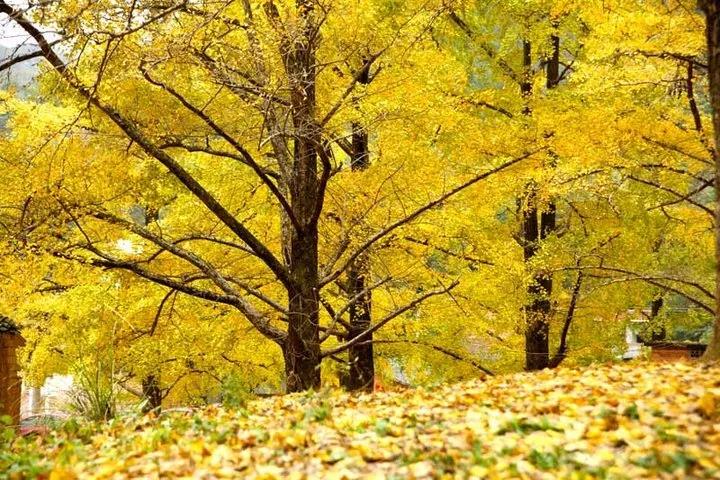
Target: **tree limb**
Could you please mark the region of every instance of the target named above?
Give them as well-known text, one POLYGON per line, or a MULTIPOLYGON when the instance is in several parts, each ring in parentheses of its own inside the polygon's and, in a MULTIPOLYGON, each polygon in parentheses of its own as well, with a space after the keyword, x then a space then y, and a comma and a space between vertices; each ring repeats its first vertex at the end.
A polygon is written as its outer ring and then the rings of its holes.
POLYGON ((391 233, 398 228, 411 222, 427 211, 437 207, 450 198, 484 179, 524 160, 544 149, 540 148, 532 151, 515 158, 504 163, 499 166, 475 176, 469 180, 455 187, 446 193, 440 196, 436 199, 422 206, 403 218, 396 221, 374 235, 365 242, 353 253, 348 258, 342 266, 321 280, 320 285, 325 285, 333 281, 341 275, 357 258, 374 244, 391 233))
POLYGON ((346 342, 336 347, 326 350, 321 353, 321 358, 327 357, 342 352, 355 345, 376 331, 395 318, 418 305, 427 299, 435 296, 444 294, 456 287, 460 282, 455 281, 447 287, 432 290, 417 298, 400 308, 386 315, 369 328, 346 342))

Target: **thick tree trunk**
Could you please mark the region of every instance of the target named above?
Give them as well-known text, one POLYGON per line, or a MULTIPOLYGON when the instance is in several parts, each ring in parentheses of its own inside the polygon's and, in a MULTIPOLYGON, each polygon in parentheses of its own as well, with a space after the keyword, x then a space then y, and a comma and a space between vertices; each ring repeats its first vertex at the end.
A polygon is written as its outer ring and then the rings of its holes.
POLYGON ((288 239, 290 244, 286 252, 292 285, 288 290, 288 307, 289 313, 288 336, 283 346, 287 392, 295 392, 320 387, 319 301, 318 254, 318 222, 320 187, 318 175, 318 153, 322 140, 315 117, 316 103, 316 21, 312 1, 298 1, 297 8, 303 23, 301 34, 298 38, 285 38, 281 46, 286 72, 290 86, 291 114, 294 129, 292 171, 287 182, 290 192, 290 205, 295 220, 288 239))
POLYGON ((720 360, 720 156, 716 154, 720 144, 720 0, 701 0, 697 3, 706 15, 706 31, 709 81, 715 146, 715 192, 716 196, 715 217, 715 256, 716 264, 715 305, 715 316, 712 336, 703 358, 707 360, 720 360))
POLYGON ((293 235, 290 253, 293 278, 297 285, 297 290, 289 293, 289 316, 288 336, 283 349, 286 375, 286 388, 288 392, 293 392, 319 388, 320 384, 320 372, 319 313, 317 246, 317 231, 313 232, 306 232, 302 235, 293 235))
POLYGON ((160 411, 162 402, 162 392, 160 387, 158 378, 154 375, 147 375, 142 381, 142 389, 144 404, 142 409, 143 413, 148 413, 152 411, 160 411))
MULTIPOLYGON (((288 291, 288 306, 289 316, 288 335, 283 349, 286 374, 286 387, 288 392, 302 391, 320 386, 319 300, 318 243, 318 231, 317 222, 312 219, 315 214, 317 198, 317 161, 314 140, 300 137, 295 141, 293 181, 290 186, 291 192, 291 203, 294 214, 301 228, 290 227, 289 247, 286 251, 290 273, 294 288, 288 291)), ((302 129, 309 136, 315 135, 312 131, 313 125, 304 124, 302 129)))

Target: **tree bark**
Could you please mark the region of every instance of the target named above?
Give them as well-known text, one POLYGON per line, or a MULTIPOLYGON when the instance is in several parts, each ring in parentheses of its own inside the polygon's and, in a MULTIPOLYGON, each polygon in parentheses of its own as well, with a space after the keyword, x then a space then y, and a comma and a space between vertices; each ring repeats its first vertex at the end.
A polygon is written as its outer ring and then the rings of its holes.
POLYGON ((712 106, 713 131, 715 148, 713 152, 715 169, 715 187, 716 201, 714 214, 716 275, 715 288, 715 311, 712 336, 703 358, 707 360, 715 360, 720 359, 720 159, 716 152, 720 146, 720 0, 699 0, 698 5, 704 12, 706 19, 706 34, 708 61, 708 70, 711 106, 712 106))
POLYGON ((652 341, 656 341, 665 340, 667 332, 666 331, 665 325, 663 325, 658 329, 655 321, 659 314, 664 304, 664 299, 661 295, 652 300, 651 305, 650 319, 652 330, 651 337, 652 341))
MULTIPOLYGON (((358 296, 357 301, 349 308, 350 322, 348 338, 354 338, 371 327, 371 312, 372 294, 367 288, 370 269, 369 260, 367 254, 363 254, 351 266, 348 273, 348 286, 351 297, 358 296)), ((368 334, 364 342, 352 346, 348 349, 349 369, 346 386, 347 390, 372 390, 374 383, 374 363, 372 334, 368 334)))
POLYGON ((295 290, 289 292, 289 316, 288 335, 283 348, 286 378, 286 391, 291 392, 320 388, 320 353, 319 330, 318 261, 318 237, 316 229, 309 229, 302 232, 293 232, 289 253, 292 278, 297 285, 295 290))
POLYGON ((573 321, 582 286, 583 278, 583 272, 579 270, 571 295, 571 297, 562 330, 561 332, 559 345, 556 353, 549 361, 548 368, 556 368, 562 363, 567 356, 568 345, 567 344, 567 339, 572 321, 573 321))

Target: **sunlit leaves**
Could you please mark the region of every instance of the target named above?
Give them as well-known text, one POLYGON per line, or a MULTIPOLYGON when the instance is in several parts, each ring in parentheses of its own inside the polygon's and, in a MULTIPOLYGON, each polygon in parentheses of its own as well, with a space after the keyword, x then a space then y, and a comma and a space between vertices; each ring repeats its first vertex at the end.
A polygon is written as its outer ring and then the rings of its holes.
MULTIPOLYGON (((63 431, 38 441, 49 462, 38 465, 39 469, 52 469, 52 478, 78 478, 90 473, 98 478, 135 478, 151 475, 268 478, 385 478, 396 475, 405 478, 516 478, 523 475, 533 478, 654 478, 668 476, 711 478, 719 474, 717 422, 720 402, 719 367, 681 364, 619 365, 506 376, 431 389, 349 396, 334 391, 279 397, 251 402, 245 410, 228 410, 212 407, 189 414, 177 413, 114 422, 99 429, 93 438, 67 443, 72 430, 63 431)), ((18 440, 12 451, 15 459, 29 454, 39 447, 18 440)))

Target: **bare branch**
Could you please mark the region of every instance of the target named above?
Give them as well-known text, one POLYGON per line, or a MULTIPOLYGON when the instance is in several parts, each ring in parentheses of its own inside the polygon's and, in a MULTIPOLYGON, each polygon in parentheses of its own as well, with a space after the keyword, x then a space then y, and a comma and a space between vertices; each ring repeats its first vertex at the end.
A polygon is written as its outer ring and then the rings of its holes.
POLYGON ((447 249, 430 243, 429 239, 422 240, 415 238, 411 236, 405 236, 404 239, 412 243, 426 246, 432 249, 436 250, 449 256, 464 260, 474 265, 481 264, 491 266, 495 264, 490 261, 477 258, 466 255, 453 252, 447 249))
POLYGON ((170 289, 161 301, 159 305, 155 316, 153 322, 149 331, 149 336, 153 336, 155 333, 165 304, 173 294, 177 295, 177 290, 170 289))
POLYGON ((688 61, 686 83, 686 94, 688 102, 693 118, 696 130, 700 136, 700 140, 713 159, 715 158, 717 154, 714 146, 709 142, 703 126, 702 119, 694 94, 694 73, 693 68, 694 64, 692 61, 688 61))
POLYGON ((633 175, 630 175, 626 178, 669 193, 673 195, 682 201, 684 201, 699 208, 709 215, 714 219, 714 211, 710 208, 692 199, 691 197, 694 193, 686 195, 653 181, 643 179, 633 175))
MULTIPOLYGON (((35 58, 41 57, 45 54, 40 50, 35 51, 31 52, 25 54, 12 57, 0 64, 0 72, 4 71, 10 68, 15 65, 26 61, 35 58)), ((49 44, 51 47, 61 42, 63 39, 58 40, 54 41, 49 44)))
POLYGON ((364 61, 363 66, 354 73, 352 80, 346 89, 340 97, 330 109, 319 123, 320 127, 326 125, 338 111, 347 97, 352 93, 359 83, 365 84, 368 82, 361 82, 362 79, 367 77, 369 71, 375 61, 384 53, 386 49, 384 49, 379 52, 371 55, 364 61))
POLYGON ((649 143, 651 143, 667 150, 672 151, 705 164, 709 165, 713 165, 712 161, 708 159, 699 156, 683 150, 679 147, 660 140, 655 139, 645 136, 641 137, 649 143))
POLYGON ((196 255, 138 225, 102 211, 91 212, 92 217, 118 225, 133 233, 154 243, 177 256, 187 261, 201 271, 228 296, 234 299, 234 306, 243 313, 253 326, 270 339, 282 338, 284 333, 271 327, 267 318, 259 312, 246 300, 239 296, 228 280, 215 268, 196 255))
MULTIPOLYGON (((179 148, 192 153, 205 153, 212 156, 223 157, 237 161, 247 166, 251 166, 247 162, 246 158, 241 155, 231 153, 205 146, 189 145, 179 141, 169 141, 159 146, 159 148, 165 149, 172 148, 179 148)), ((278 173, 268 169, 263 169, 263 173, 269 177, 276 178, 280 178, 278 173)))
MULTIPOLYGON (((392 279, 392 277, 387 277, 369 286, 358 293, 354 296, 339 310, 333 313, 333 320, 329 328, 332 329, 341 319, 343 314, 348 310, 367 294, 383 285, 392 279)), ((320 343, 324 342, 330 335, 329 331, 319 339, 320 343)))
POLYGON ((698 283, 669 275, 643 275, 623 268, 600 266, 591 266, 589 267, 576 267, 575 270, 587 269, 591 269, 608 271, 631 275, 652 280, 662 280, 671 281, 691 287, 699 291, 711 299, 715 298, 714 294, 709 290, 698 283))

